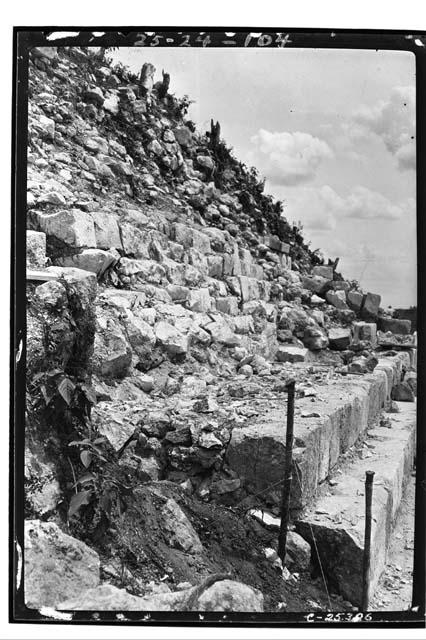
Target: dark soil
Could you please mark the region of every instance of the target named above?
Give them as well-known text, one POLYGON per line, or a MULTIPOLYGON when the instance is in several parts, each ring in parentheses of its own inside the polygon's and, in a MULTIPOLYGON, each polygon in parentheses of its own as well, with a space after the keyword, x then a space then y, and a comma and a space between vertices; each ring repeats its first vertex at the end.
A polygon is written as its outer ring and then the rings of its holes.
POLYGON ((264 556, 264 547, 277 547, 277 534, 267 530, 243 512, 232 508, 199 501, 186 494, 174 483, 163 481, 139 486, 120 523, 110 540, 114 555, 109 554, 106 548, 99 549, 104 565, 118 564, 124 568, 119 578, 105 577, 117 586, 139 595, 143 595, 143 586, 152 581, 161 581, 173 590, 182 582, 199 583, 206 577, 214 573, 229 573, 236 580, 259 589, 264 595, 265 611, 352 611, 352 606, 337 595, 330 595, 330 602, 321 578, 313 578, 310 573, 291 575, 284 581, 281 571, 264 556), (161 528, 160 518, 163 496, 173 498, 188 516, 206 551, 203 555, 192 555, 170 547, 167 543, 167 536, 161 528))

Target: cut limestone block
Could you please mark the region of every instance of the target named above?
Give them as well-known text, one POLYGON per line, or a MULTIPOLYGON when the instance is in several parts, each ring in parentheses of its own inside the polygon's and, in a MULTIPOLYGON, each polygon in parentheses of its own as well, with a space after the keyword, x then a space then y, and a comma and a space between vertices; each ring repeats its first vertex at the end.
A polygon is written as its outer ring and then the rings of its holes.
POLYGON ((78 249, 88 247, 96 247, 96 240, 94 224, 91 214, 77 209, 65 210, 50 214, 38 213, 36 219, 39 229, 45 233, 48 237, 52 237, 70 247, 78 249))
POLYGON ((405 335, 410 334, 411 330, 411 321, 405 319, 389 318, 383 317, 378 319, 378 323, 379 329, 384 332, 390 332, 394 334, 398 334, 405 335))
POLYGON ((326 293, 326 300, 337 309, 344 310, 348 309, 348 305, 346 303, 346 294, 343 290, 333 291, 331 290, 326 293))
POLYGON ((226 296, 228 297, 220 298, 216 299, 216 309, 221 312, 225 314, 234 316, 238 315, 239 310, 238 305, 238 299, 234 296, 226 296))
POLYGON ((294 346, 280 346, 276 353, 276 360, 279 362, 304 362, 308 353, 308 349, 306 348, 294 346))
POLYGON ((337 350, 344 350, 348 348, 351 338, 351 332, 350 328, 337 328, 339 327, 329 329, 328 334, 329 343, 330 349, 337 350))
POLYGON ((367 456, 363 459, 359 459, 341 475, 336 477, 337 483, 315 505, 312 510, 296 522, 296 530, 309 542, 313 543, 312 530, 325 574, 331 579, 343 596, 357 606, 361 605, 362 587, 362 573, 365 519, 365 471, 370 470, 375 472, 373 487, 371 551, 370 595, 372 595, 385 565, 393 526, 401 500, 403 490, 412 468, 415 446, 415 434, 416 414, 415 403, 401 403, 399 414, 388 414, 393 428, 379 427, 369 431, 365 449, 367 456))
MULTIPOLYGON (((382 408, 388 405, 392 388, 396 381, 400 379, 403 365, 406 361, 406 354, 381 359, 374 372, 361 376, 352 376, 331 381, 324 387, 320 388, 322 403, 312 403, 311 397, 297 398, 294 421, 295 447, 294 452, 295 470, 292 476, 298 480, 292 483, 291 508, 298 510, 310 503, 316 496, 319 484, 324 481, 338 461, 341 454, 346 452, 372 423, 382 408)), ((285 457, 285 437, 286 407, 284 401, 282 410, 275 409, 255 419, 246 421, 244 425, 233 429, 226 455, 229 466, 237 473, 246 489, 253 493, 262 492, 266 501, 279 506, 281 497, 280 487, 272 487, 281 480, 285 457)))
POLYGON ((255 300, 259 299, 259 284, 257 280, 253 278, 246 276, 239 276, 238 279, 240 284, 241 290, 241 295, 243 302, 251 300, 255 300))
POLYGON ((353 323, 353 329, 354 333, 353 338, 354 342, 362 341, 366 341, 370 342, 373 347, 377 344, 377 325, 374 323, 369 323, 361 321, 353 323))
POLYGON ((265 236, 263 241, 265 245, 274 251, 281 253, 288 254, 290 250, 290 245, 287 243, 281 241, 278 236, 274 235, 268 235, 270 236, 265 236))
POLYGON ((112 265, 120 258, 119 254, 116 255, 114 252, 106 251, 99 249, 86 249, 79 254, 71 256, 66 256, 60 259, 59 261, 62 266, 74 267, 94 273, 98 276, 100 276, 112 265))
POLYGON ((368 320, 376 320, 377 318, 380 305, 381 297, 380 295, 368 292, 365 297, 363 303, 361 310, 361 318, 368 320))
POLYGON ((46 270, 40 271, 39 270, 27 269, 26 275, 27 281, 40 281, 45 282, 53 280, 57 280, 59 276, 51 272, 46 270))
POLYGON ((210 311, 212 302, 209 292, 207 288, 197 289, 189 291, 187 303, 190 310, 195 312, 204 313, 210 311))
POLYGON ((352 290, 354 291, 351 291, 347 292, 347 302, 349 306, 355 313, 359 313, 362 305, 363 299, 363 294, 357 291, 352 290))
POLYGON ((158 341, 170 355, 182 355, 187 353, 188 349, 188 336, 184 335, 168 322, 164 321, 160 321, 155 327, 155 334, 158 341))
POLYGON ((207 332, 211 335, 213 342, 223 345, 227 347, 234 347, 240 345, 240 340, 239 336, 235 334, 223 317, 218 317, 215 321, 208 324, 204 327, 207 332))
POLYGON ((96 242, 95 247, 102 249, 107 249, 114 248, 118 250, 122 248, 119 226, 117 220, 113 215, 103 211, 97 211, 89 213, 93 220, 95 232, 96 242))

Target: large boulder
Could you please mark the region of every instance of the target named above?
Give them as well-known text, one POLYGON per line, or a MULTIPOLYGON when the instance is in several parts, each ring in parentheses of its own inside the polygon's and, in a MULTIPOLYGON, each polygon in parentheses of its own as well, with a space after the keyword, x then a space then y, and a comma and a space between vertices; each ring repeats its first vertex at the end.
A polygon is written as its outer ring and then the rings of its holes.
POLYGON ((24 555, 25 565, 24 571, 25 599, 26 606, 33 609, 39 609, 43 607, 55 607, 63 600, 77 597, 85 590, 96 587, 99 583, 100 560, 97 553, 82 542, 62 532, 58 526, 51 522, 42 522, 38 520, 25 521, 25 551, 24 555))
POLYGON ((210 323, 205 326, 206 331, 211 335, 213 342, 221 344, 227 347, 234 347, 240 345, 240 339, 232 330, 226 321, 221 317, 216 319, 216 321, 210 323))
POLYGON ((319 350, 324 349, 328 346, 328 339, 324 331, 318 327, 312 326, 314 327, 308 326, 305 330, 303 338, 303 342, 305 346, 311 350, 315 351, 319 350))
POLYGON ((258 590, 238 582, 230 580, 219 580, 198 595, 198 586, 173 592, 158 593, 143 597, 135 596, 110 584, 103 584, 97 587, 87 590, 75 597, 59 603, 58 609, 75 610, 119 611, 205 611, 248 612, 263 612, 263 595, 258 590))
POLYGON ((311 546, 304 538, 294 531, 288 531, 287 536, 286 554, 285 563, 288 568, 292 571, 306 571, 309 569, 311 562, 311 546))
POLYGON ((34 300, 49 310, 54 310, 58 311, 67 305, 68 301, 66 289, 62 283, 56 280, 51 280, 39 285, 35 288, 34 295, 34 300))
POLYGON ((303 288, 307 289, 315 294, 322 294, 326 291, 329 280, 320 276, 302 276, 302 284, 303 288))
POLYGON ((174 499, 169 498, 162 507, 161 517, 164 530, 167 533, 170 546, 192 554, 203 553, 203 546, 191 523, 174 499))
POLYGON ((96 247, 96 239, 94 223, 90 213, 77 209, 70 209, 49 214, 47 213, 37 213, 36 221, 40 230, 45 233, 48 239, 52 238, 69 247, 78 249, 85 248, 96 247))
POLYGON ((306 328, 312 323, 311 319, 303 308, 295 306, 287 306, 282 309, 280 317, 278 321, 278 329, 286 330, 290 331, 299 337, 303 337, 306 328))
POLYGON ((117 378, 122 378, 127 374, 132 362, 132 351, 129 343, 121 325, 112 313, 99 308, 97 311, 97 329, 95 337, 93 364, 94 372, 102 377, 117 378))
POLYGON ((260 591, 249 586, 232 580, 222 580, 215 583, 202 594, 198 600, 198 611, 251 612, 263 612, 263 596, 260 591))
POLYGON ((189 344, 188 336, 181 333, 178 329, 166 321, 160 321, 155 327, 155 333, 157 340, 168 353, 170 355, 183 355, 187 353, 189 344))
POLYGON ((132 411, 126 407, 125 403, 100 401, 92 409, 91 416, 93 424, 99 434, 107 438, 109 442, 117 452, 135 431, 138 421, 137 413, 135 416, 132 411))
POLYGON ((138 315, 134 314, 128 310, 126 319, 124 321, 124 325, 126 329, 127 338, 133 350, 141 357, 143 357, 154 348, 156 341, 155 333, 150 325, 138 315))

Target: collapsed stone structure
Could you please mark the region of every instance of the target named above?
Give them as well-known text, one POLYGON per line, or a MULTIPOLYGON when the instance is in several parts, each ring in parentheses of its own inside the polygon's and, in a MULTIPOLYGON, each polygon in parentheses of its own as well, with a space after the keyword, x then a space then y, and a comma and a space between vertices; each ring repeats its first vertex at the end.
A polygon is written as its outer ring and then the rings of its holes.
MULTIPOLYGON (((415 339, 409 321, 388 317, 380 307, 380 295, 360 290, 311 252, 297 229, 287 223, 279 204, 263 194, 261 180, 233 157, 220 137, 220 125, 212 123, 210 135, 200 134, 185 116, 187 102, 170 95, 167 74, 155 85, 153 66, 146 62, 139 79, 83 48, 33 48, 30 69, 27 223, 28 309, 27 363, 32 407, 28 425, 26 478, 28 515, 41 538, 46 534, 38 518, 53 520, 63 529, 94 544, 102 522, 85 529, 84 513, 101 520, 96 501, 105 498, 103 479, 108 470, 117 487, 153 486, 149 504, 159 503, 169 546, 198 559, 205 548, 176 496, 163 497, 171 482, 195 501, 235 508, 265 507, 278 516, 285 445, 285 381, 295 376, 298 393, 294 458, 299 482, 294 482, 291 506, 297 531, 312 543, 304 511, 316 502, 324 482, 393 400, 414 400, 415 339), (46 380, 61 380, 59 392, 50 395, 46 380), (47 413, 39 413, 41 382, 47 413), (45 447, 45 426, 49 427, 49 447, 45 447), (77 392, 86 399, 76 407, 77 392), (72 507, 64 517, 63 503, 72 507)), ((331 562, 327 567, 345 597, 358 604, 360 587, 347 588, 347 576, 336 577, 331 562)), ((400 437, 407 469, 414 447, 412 414, 409 430, 400 437)), ((226 585, 228 608, 242 611, 239 590, 249 587, 226 585)), ((254 589, 246 593, 255 611, 263 607, 261 595, 254 589)), ((362 540, 357 541, 350 570, 358 571, 362 540)), ((384 507, 388 536, 396 511, 384 507)), ((50 605, 72 600, 68 589, 50 605)), ((89 588, 99 587, 98 573, 89 588)), ((130 608, 143 608, 143 603, 131 602, 130 608)), ((174 596, 163 605, 173 609, 174 596)), ((118 505, 121 499, 109 488, 118 505)))

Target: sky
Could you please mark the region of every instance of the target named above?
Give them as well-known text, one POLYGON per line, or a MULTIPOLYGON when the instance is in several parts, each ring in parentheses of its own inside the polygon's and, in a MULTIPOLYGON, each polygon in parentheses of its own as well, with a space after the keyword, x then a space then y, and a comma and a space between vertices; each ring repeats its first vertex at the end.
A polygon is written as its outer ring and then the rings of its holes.
POLYGON ((286 219, 303 225, 303 235, 313 249, 320 249, 326 258, 340 257, 339 269, 346 279, 357 279, 364 290, 381 294, 383 307, 405 307, 416 304, 416 274, 415 57, 410 52, 309 49, 237 49, 121 48, 113 54, 114 61, 120 61, 137 73, 144 62, 152 62, 156 68, 155 80, 161 79, 162 68, 171 74, 170 92, 181 98, 186 93, 194 102, 188 114, 202 132, 209 129, 210 117, 220 121, 222 137, 232 147, 237 158, 251 166, 255 166, 266 180, 265 191, 283 201, 286 219))

